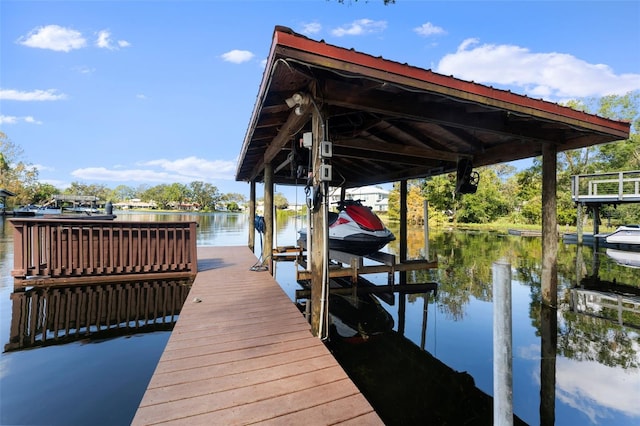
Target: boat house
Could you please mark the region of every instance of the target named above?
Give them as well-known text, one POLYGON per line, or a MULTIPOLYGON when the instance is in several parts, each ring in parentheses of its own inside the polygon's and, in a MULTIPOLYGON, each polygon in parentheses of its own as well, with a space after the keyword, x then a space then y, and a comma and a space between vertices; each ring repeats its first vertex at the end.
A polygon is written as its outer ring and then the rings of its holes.
MULTIPOLYGON (((317 333, 321 315, 320 304, 328 256, 326 249, 327 191, 329 187, 353 188, 392 182, 400 182, 401 225, 400 232, 400 261, 406 256, 406 211, 407 180, 453 172, 457 174, 462 192, 473 192, 473 168, 542 155, 543 250, 542 289, 544 304, 556 305, 557 265, 556 169, 558 152, 621 140, 629 137, 630 124, 592 115, 553 103, 463 80, 308 38, 279 25, 274 31, 269 55, 239 157, 235 180, 250 182, 249 215, 255 214, 256 182, 264 183, 265 217, 265 247, 273 247, 273 185, 304 185, 309 188, 314 208, 310 219, 313 232, 308 269, 311 275, 312 329, 317 333)), ((249 245, 253 247, 254 231, 250 230, 249 245)))

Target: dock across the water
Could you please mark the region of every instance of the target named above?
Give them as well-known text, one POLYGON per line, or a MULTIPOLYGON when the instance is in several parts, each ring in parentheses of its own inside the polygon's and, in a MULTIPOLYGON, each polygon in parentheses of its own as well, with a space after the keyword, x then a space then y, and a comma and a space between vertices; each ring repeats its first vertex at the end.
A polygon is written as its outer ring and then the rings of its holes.
POLYGON ((198 273, 182 311, 133 420, 133 425, 168 424, 201 424, 214 425, 247 424, 368 425, 383 424, 371 406, 322 342, 312 335, 309 325, 300 312, 269 273, 251 271, 257 257, 246 247, 198 247, 198 273))

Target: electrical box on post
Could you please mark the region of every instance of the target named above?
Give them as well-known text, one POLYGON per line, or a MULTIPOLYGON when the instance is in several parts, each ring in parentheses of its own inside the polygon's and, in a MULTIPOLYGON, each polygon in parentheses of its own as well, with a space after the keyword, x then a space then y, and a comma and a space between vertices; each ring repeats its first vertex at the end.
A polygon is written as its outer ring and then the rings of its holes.
POLYGON ((320 175, 320 180, 323 181, 331 181, 332 179, 332 166, 328 164, 322 164, 319 169, 320 175))
POLYGON ((311 149, 311 148, 313 144, 313 136, 312 132, 307 132, 303 133, 303 147, 308 148, 306 149, 311 149))
POLYGON ((321 148, 320 154, 322 158, 331 158, 332 156, 332 142, 328 141, 322 141, 321 144, 320 148, 321 148))

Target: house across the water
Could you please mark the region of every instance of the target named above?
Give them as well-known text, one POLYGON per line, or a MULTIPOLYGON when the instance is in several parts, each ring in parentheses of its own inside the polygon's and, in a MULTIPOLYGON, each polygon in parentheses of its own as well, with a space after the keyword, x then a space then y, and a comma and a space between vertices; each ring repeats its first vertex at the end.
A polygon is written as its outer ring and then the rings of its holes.
MULTIPOLYGON (((369 207, 373 210, 379 212, 384 212, 388 211, 388 205, 389 191, 377 186, 365 186, 361 187, 345 189, 345 199, 350 200, 361 200, 362 204, 369 207)), ((340 191, 336 191, 330 194, 330 203, 337 203, 340 199, 340 191)))

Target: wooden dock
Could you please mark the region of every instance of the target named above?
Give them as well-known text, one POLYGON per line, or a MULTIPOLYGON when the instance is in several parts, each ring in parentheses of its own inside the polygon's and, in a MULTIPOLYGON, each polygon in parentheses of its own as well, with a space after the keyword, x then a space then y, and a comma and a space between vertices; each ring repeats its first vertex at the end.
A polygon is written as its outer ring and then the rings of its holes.
POLYGON ((208 425, 285 424, 325 425, 334 424, 373 425, 384 424, 322 342, 311 334, 310 327, 297 308, 268 272, 250 271, 257 259, 247 247, 198 247, 198 274, 177 322, 133 420, 132 425, 171 424, 208 425))

